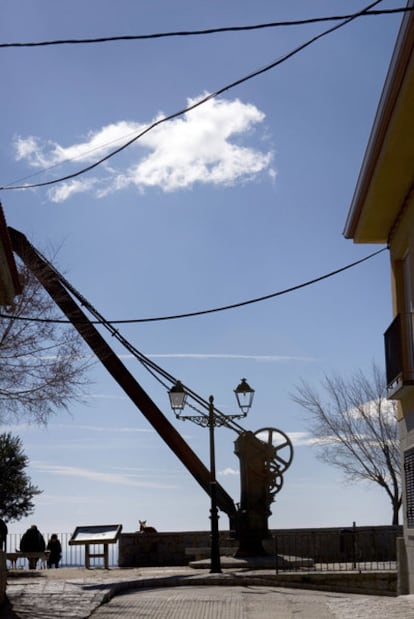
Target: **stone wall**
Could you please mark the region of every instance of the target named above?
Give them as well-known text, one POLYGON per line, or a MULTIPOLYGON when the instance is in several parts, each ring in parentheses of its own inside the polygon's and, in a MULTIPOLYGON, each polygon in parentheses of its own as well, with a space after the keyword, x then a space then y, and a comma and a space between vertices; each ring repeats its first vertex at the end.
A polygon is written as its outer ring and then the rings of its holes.
MULTIPOLYGON (((192 531, 186 532, 146 533, 122 533, 119 539, 119 567, 126 567, 162 566, 185 565, 194 558, 185 553, 185 549, 191 547, 208 547, 210 543, 210 533, 205 531, 192 531)), ((237 541, 229 539, 229 534, 220 532, 220 546, 233 546, 235 552, 237 549, 237 541)))
MULTIPOLYGON (((317 561, 326 562, 339 561, 396 561, 396 538, 402 535, 402 527, 377 526, 369 527, 309 529, 280 529, 271 531, 272 537, 263 543, 268 554, 283 554, 310 557, 317 561)), ((188 548, 205 548, 210 546, 210 531, 190 531, 189 532, 129 533, 122 533, 119 539, 119 567, 132 567, 186 565, 192 560, 197 557, 188 553, 188 548)), ((236 540, 230 538, 229 532, 220 532, 220 548, 236 552, 238 545, 236 540)))

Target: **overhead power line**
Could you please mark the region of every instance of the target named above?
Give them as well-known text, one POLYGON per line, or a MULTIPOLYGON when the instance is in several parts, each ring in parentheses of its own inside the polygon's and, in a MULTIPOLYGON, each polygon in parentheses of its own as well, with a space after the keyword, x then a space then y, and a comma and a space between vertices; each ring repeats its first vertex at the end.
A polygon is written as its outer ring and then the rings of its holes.
MULTIPOLYGON (((0 43, 0 48, 11 48, 40 47, 64 45, 95 44, 122 41, 147 40, 154 39, 177 37, 208 35, 220 33, 253 31, 263 29, 306 25, 331 21, 337 21, 350 18, 354 14, 346 14, 344 15, 339 15, 308 18, 297 20, 290 20, 271 22, 251 25, 220 27, 194 30, 174 31, 155 33, 132 35, 118 35, 97 37, 60 39, 41 41, 0 43)), ((368 16, 374 16, 395 14, 413 11, 414 7, 400 7, 393 9, 371 10, 360 14, 359 17, 368 16)))
MULTIPOLYGON (((198 311, 178 314, 146 318, 115 320, 104 321, 112 325, 117 324, 148 323, 151 322, 157 322, 187 318, 193 317, 225 311, 261 302, 287 294, 312 285, 350 269, 374 257, 383 252, 389 248, 385 247, 365 257, 340 268, 297 285, 272 293, 251 299, 236 303, 198 311)), ((70 321, 62 319, 47 319, 17 316, 0 313, 0 318, 8 318, 20 320, 36 322, 69 323, 70 321)), ((100 320, 90 322, 93 324, 101 324, 100 320)), ((78 298, 83 302, 83 296, 77 293, 78 298)), ((70 285, 72 293, 75 289, 70 285)))
MULTIPOLYGON (((376 0, 361 10, 347 18, 345 20, 314 36, 273 62, 225 86, 206 96, 189 106, 162 118, 154 122, 145 129, 123 144, 95 162, 75 172, 47 181, 37 183, 21 185, 11 184, 1 186, 0 190, 22 190, 48 186, 70 180, 86 173, 92 170, 127 148, 156 127, 166 122, 181 116, 199 107, 208 101, 270 70, 283 63, 318 40, 339 29, 364 14, 383 0, 376 0)), ((46 172, 47 168, 38 173, 46 172)))

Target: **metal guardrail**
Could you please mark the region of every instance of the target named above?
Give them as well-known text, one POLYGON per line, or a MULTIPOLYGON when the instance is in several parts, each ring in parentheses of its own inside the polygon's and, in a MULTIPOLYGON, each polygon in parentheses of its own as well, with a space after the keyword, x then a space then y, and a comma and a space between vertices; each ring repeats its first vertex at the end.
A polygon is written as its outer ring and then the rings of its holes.
MULTIPOLYGON (((68 543, 73 533, 57 533, 58 538, 61 543, 62 549, 62 559, 60 563, 60 567, 70 567, 85 566, 85 549, 83 545, 79 546, 70 546, 68 543)), ((23 533, 9 533, 7 537, 7 552, 12 553, 20 548, 20 543, 23 533)), ((118 544, 108 544, 109 556, 109 567, 118 567, 118 544)), ((91 553, 98 554, 103 552, 103 545, 95 544, 90 544, 91 553)), ((90 559, 91 567, 103 567, 103 559, 99 558, 90 559)), ((27 560, 18 558, 17 567, 27 567, 27 560)), ((43 534, 46 544, 51 536, 51 532, 43 534)))
POLYGON ((397 569, 396 554, 396 537, 392 535, 378 535, 374 530, 371 535, 363 534, 355 529, 351 528, 336 532, 314 532, 303 534, 281 534, 274 537, 275 568, 277 572, 298 571, 327 571, 331 572, 342 571, 393 571, 397 569))
MULTIPOLYGON (((340 531, 315 531, 304 533, 298 532, 275 534, 273 551, 275 572, 316 571, 393 571, 397 570, 396 553, 396 532, 385 533, 374 529, 370 531, 360 531, 356 528, 351 527, 340 531)), ((62 546, 62 560, 59 567, 68 567, 85 566, 85 550, 83 545, 73 546, 68 543, 72 535, 71 533, 57 533, 62 546)), ((12 533, 7 536, 7 552, 14 553, 20 546, 21 534, 12 533)), ((109 567, 118 567, 118 544, 109 544, 109 567)), ((91 558, 91 567, 103 567, 103 558, 91 558)), ((91 552, 97 554, 102 551, 103 545, 91 545, 91 552)), ((27 567, 27 561, 19 558, 17 568, 27 567)), ((52 534, 46 533, 44 536, 46 544, 52 534)))

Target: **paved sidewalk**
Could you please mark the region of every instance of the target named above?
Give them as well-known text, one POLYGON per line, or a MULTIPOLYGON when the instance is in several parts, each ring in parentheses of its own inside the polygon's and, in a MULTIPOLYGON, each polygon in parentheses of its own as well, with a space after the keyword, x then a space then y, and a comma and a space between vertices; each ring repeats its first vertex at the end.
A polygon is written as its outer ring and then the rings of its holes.
POLYGON ((99 569, 90 570, 73 568, 9 572, 7 594, 11 608, 0 610, 0 617, 7 619, 103 619, 151 617, 159 619, 234 619, 313 619, 414 619, 414 596, 388 597, 287 589, 272 585, 272 577, 268 573, 257 571, 236 571, 227 570, 222 574, 209 574, 208 570, 196 570, 186 567, 167 568, 99 569))
POLYGON ((9 602, 8 608, 0 609, 0 617, 7 619, 61 619, 81 619, 89 617, 92 611, 98 607, 104 600, 129 587, 137 587, 145 583, 153 587, 157 581, 162 586, 164 581, 186 575, 194 575, 194 570, 185 567, 181 568, 174 568, 98 569, 87 570, 83 568, 64 568, 32 571, 24 570, 8 571, 7 588, 6 594, 9 602))
POLYGON ((414 617, 414 599, 332 593, 305 590, 258 586, 211 586, 201 587, 178 587, 170 589, 157 589, 126 593, 115 597, 108 603, 101 606, 92 614, 91 619, 137 619, 150 617, 154 619, 366 619, 406 619, 414 617))

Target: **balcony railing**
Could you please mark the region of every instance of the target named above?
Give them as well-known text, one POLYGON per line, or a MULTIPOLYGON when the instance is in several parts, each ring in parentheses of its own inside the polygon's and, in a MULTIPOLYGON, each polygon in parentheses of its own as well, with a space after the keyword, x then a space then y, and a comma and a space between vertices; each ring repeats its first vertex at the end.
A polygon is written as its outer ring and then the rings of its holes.
POLYGON ((405 313, 403 314, 398 314, 387 330, 384 335, 386 366, 386 376, 389 396, 395 398, 402 397, 407 388, 414 386, 414 313, 405 313))

